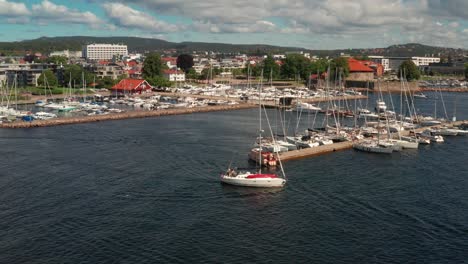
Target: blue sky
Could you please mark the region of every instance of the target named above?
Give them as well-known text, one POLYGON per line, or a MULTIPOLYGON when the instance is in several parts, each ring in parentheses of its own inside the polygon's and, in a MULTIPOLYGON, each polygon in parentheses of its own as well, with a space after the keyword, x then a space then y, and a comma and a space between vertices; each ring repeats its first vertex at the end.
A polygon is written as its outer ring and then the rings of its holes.
POLYGON ((133 36, 164 39, 170 41, 196 41, 247 44, 265 44, 302 47, 312 49, 355 48, 383 47, 394 44, 413 42, 441 46, 468 48, 468 0, 354 0, 349 1, 337 0, 298 0, 294 1, 280 0, 200 0, 196 1, 180 0, 100 0, 0 0, 0 41, 16 41, 44 36, 69 36, 78 35, 101 36, 133 36))

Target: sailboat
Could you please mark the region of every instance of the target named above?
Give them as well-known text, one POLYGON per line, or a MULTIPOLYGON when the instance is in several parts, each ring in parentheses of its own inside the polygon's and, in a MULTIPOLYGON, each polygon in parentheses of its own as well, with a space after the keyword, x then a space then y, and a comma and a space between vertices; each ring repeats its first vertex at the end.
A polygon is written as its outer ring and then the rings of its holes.
MULTIPOLYGON (((264 161, 264 156, 262 152, 262 140, 259 140, 258 155, 258 164, 259 162, 258 171, 253 172, 247 171, 241 171, 233 169, 229 166, 226 172, 221 174, 221 182, 227 184, 246 187, 269 188, 278 188, 283 187, 286 183, 286 179, 284 171, 279 155, 277 155, 280 170, 283 176, 282 177, 274 173, 263 173, 262 169, 264 161)), ((259 138, 262 139, 262 114, 261 93, 261 84, 259 87, 259 138)), ((271 140, 275 141, 273 135, 271 140)), ((270 129, 271 132, 271 126, 270 129)))

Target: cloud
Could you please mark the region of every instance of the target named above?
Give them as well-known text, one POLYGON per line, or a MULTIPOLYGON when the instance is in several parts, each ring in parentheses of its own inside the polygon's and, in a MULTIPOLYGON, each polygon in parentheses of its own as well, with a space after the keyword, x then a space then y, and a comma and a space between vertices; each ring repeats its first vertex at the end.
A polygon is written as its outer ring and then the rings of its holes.
POLYGON ((192 26, 195 31, 207 32, 212 33, 261 33, 274 32, 279 30, 275 24, 269 21, 261 20, 249 24, 245 23, 232 23, 216 24, 209 22, 198 21, 192 26))
POLYGON ((104 22, 93 13, 88 11, 82 12, 80 10, 70 9, 67 6, 55 4, 47 0, 43 0, 40 4, 36 4, 32 5, 32 18, 38 21, 39 24, 46 25, 50 23, 62 23, 81 24, 85 24, 93 28, 97 28, 101 27, 104 22))
POLYGON ((0 16, 10 17, 21 16, 25 16, 30 14, 30 12, 27 8, 24 3, 8 2, 10 1, 4 0, 0 0, 0 16))
POLYGON ((137 29, 145 30, 145 31, 162 33, 175 32, 180 30, 183 28, 181 26, 170 24, 163 21, 158 20, 150 15, 148 14, 134 9, 121 3, 106 3, 102 5, 102 6, 110 20, 117 26, 126 28, 137 29))

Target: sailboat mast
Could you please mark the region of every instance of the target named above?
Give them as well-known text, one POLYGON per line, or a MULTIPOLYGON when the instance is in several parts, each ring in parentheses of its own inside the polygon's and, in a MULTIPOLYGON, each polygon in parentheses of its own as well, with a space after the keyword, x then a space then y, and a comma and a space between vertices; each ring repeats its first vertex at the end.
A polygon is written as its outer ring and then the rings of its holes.
POLYGON ((263 71, 262 69, 260 83, 258 90, 259 96, 258 94, 259 102, 259 139, 260 137, 259 146, 259 165, 260 163, 259 169, 259 173, 261 173, 262 161, 263 163, 262 154, 262 124, 261 119, 262 121, 262 115, 261 111, 262 107, 261 102, 261 95, 263 80, 263 71))

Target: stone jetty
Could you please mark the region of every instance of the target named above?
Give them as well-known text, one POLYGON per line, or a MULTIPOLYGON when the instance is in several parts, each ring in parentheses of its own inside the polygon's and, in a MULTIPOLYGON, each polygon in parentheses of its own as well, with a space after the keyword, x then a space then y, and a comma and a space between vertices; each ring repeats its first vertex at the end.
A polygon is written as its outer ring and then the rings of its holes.
POLYGON ((193 108, 187 108, 173 109, 149 111, 132 111, 121 113, 113 113, 105 115, 84 116, 78 117, 68 117, 45 120, 37 120, 30 122, 19 121, 8 123, 4 123, 0 124, 0 128, 24 128, 43 127, 64 125, 104 121, 113 120, 119 120, 137 118, 146 118, 153 117, 199 113, 221 111, 237 110, 242 109, 254 108, 256 106, 252 104, 239 104, 235 105, 226 105, 212 106, 193 108))

